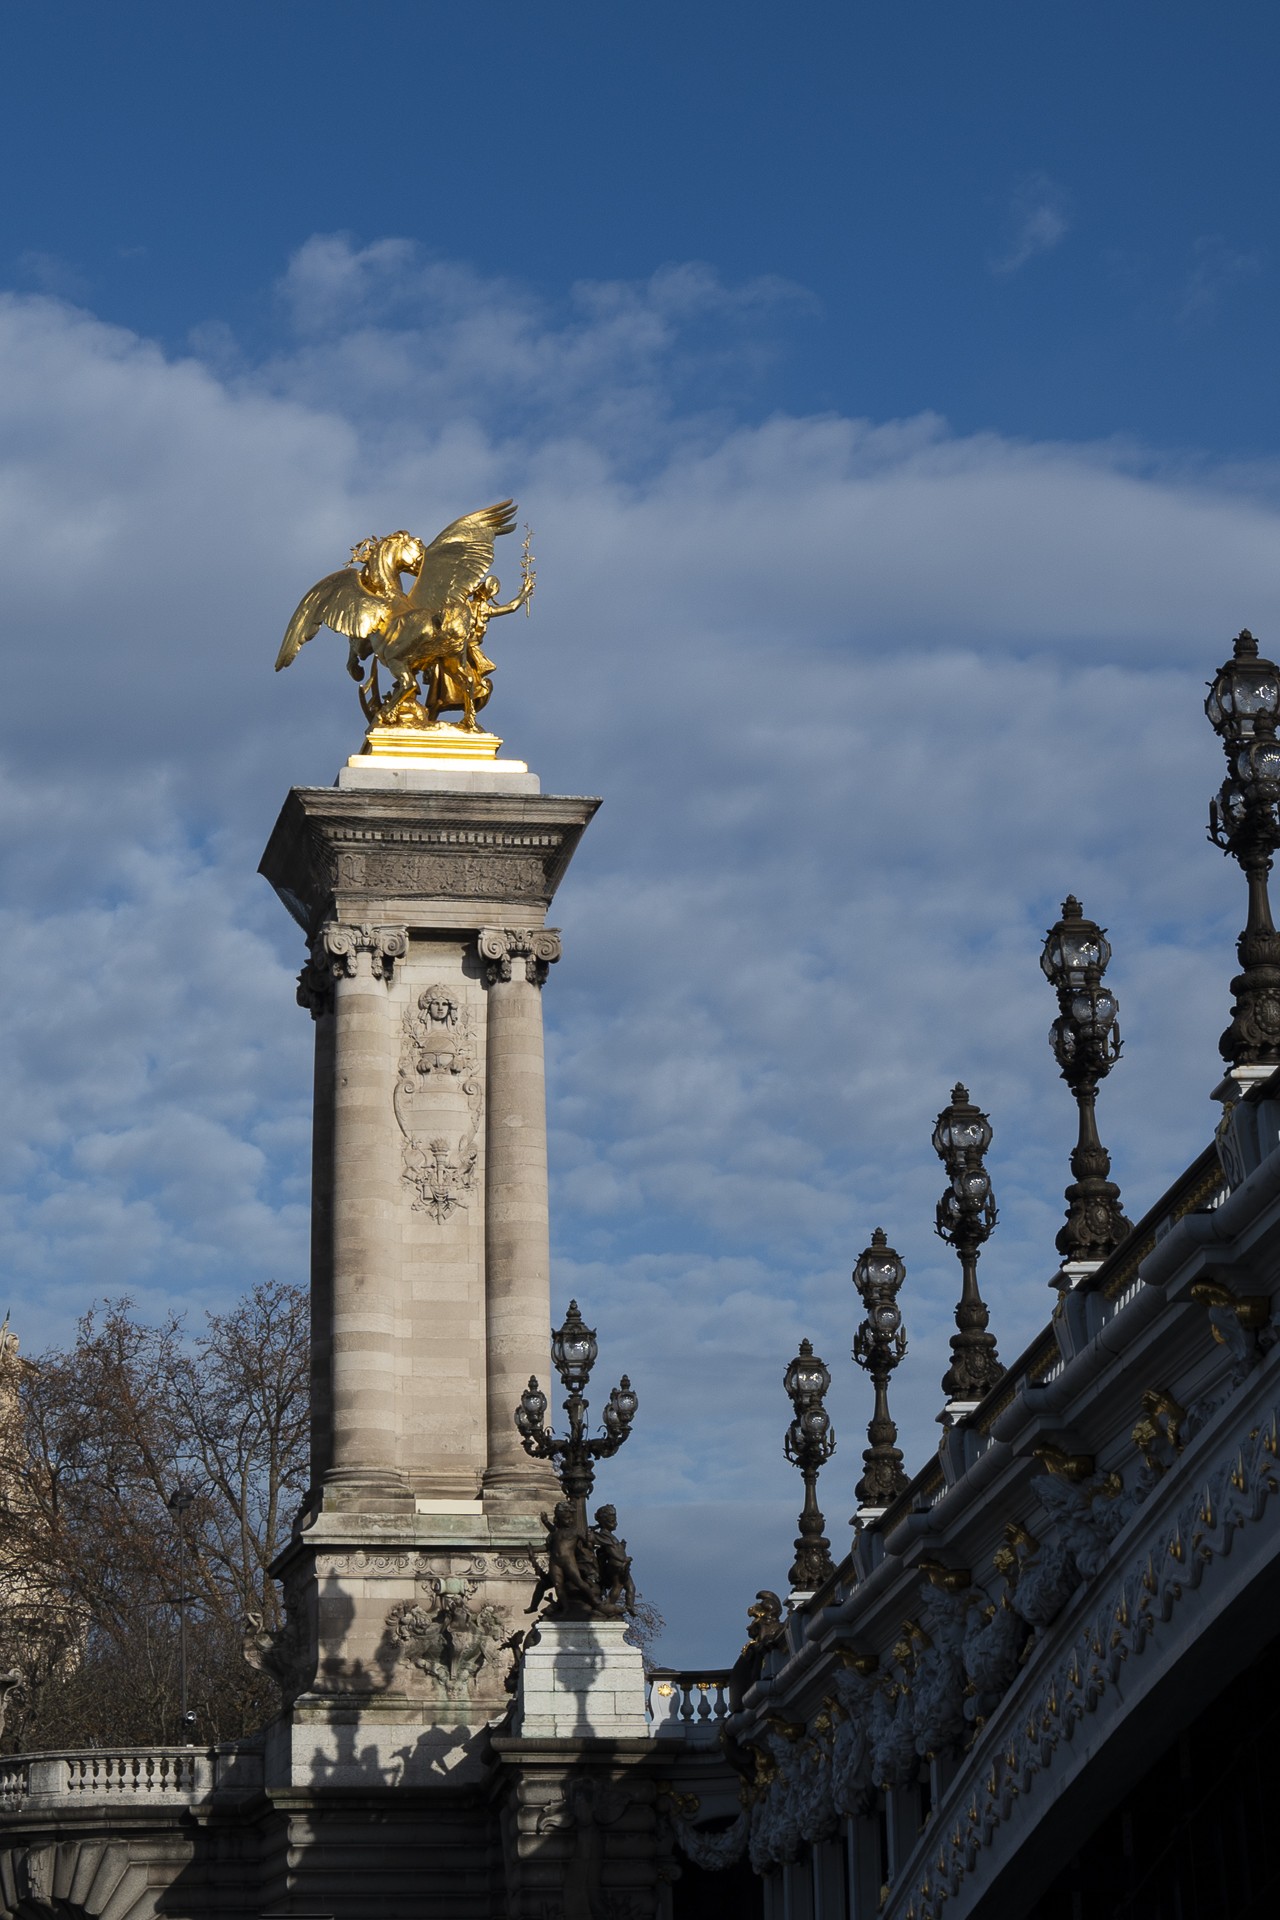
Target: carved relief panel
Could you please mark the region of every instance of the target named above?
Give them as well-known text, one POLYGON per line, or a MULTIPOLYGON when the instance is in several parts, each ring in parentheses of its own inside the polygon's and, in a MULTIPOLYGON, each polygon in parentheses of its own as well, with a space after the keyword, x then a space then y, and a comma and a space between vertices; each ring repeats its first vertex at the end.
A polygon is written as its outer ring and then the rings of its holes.
POLYGON ((417 993, 404 1013, 393 1109, 403 1138, 402 1176, 414 1193, 413 1208, 441 1224, 459 1207, 466 1206, 474 1187, 483 1104, 483 1090, 479 1048, 472 1015, 457 989, 436 981, 417 993))
POLYGON ((457 1552, 327 1552, 316 1555, 315 1570, 321 1596, 319 1628, 320 1656, 318 1691, 373 1691, 433 1703, 438 1712, 485 1719, 504 1711, 528 1620, 526 1611, 538 1568, 535 1560, 518 1552, 484 1553, 464 1549, 457 1552))

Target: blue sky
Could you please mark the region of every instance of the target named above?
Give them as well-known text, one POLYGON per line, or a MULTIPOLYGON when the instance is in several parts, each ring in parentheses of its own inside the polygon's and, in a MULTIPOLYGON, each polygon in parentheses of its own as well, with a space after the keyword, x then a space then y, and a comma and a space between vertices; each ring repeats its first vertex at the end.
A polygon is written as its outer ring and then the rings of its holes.
POLYGON ((642 1414, 610 1477, 673 1661, 728 1659, 755 1588, 784 1583, 799 1489, 781 1457, 783 1367, 807 1333, 831 1366, 839 1451, 823 1482, 833 1541, 846 1544, 868 1395, 847 1354, 856 1318, 848 1271, 878 1224, 906 1258, 909 1356, 894 1384, 909 1461, 931 1450, 958 1274, 930 1230, 941 1178, 928 1134, 957 1077, 992 1115, 999 1225, 981 1272, 1007 1359, 1044 1321, 1073 1117, 1044 1040, 1054 1010, 1035 961, 1067 890, 1110 928, 1127 1050, 1101 1101, 1101 1127, 1135 1218, 1208 1137, 1243 884, 1202 835, 1220 756, 1199 704, 1241 624, 1280 646, 1274 86, 1280 28, 1263 8, 1146 6, 595 10, 292 5, 14 9, 0 142, 0 572, 9 699, 0 715, 0 934, 12 988, 0 1005, 8 1132, 0 1227, 16 1326, 31 1353, 104 1292, 199 1313, 262 1275, 305 1276, 310 1024, 292 1007, 298 940, 254 868, 287 785, 329 782, 360 733, 337 642, 271 676, 279 635, 300 593, 371 529, 433 532, 460 511, 513 492, 536 530, 535 619, 501 640, 494 722, 550 789, 605 797, 556 906, 566 951, 547 988, 557 1305, 575 1291, 600 1331, 603 1367, 637 1380, 642 1414))
POLYGON ((87 296, 96 312, 182 349, 191 327, 219 320, 259 347, 276 326, 271 290, 284 259, 313 231, 410 235, 432 252, 520 279, 555 303, 575 281, 643 278, 665 261, 707 260, 730 282, 777 275, 803 296, 773 315, 771 356, 744 399, 756 413, 780 405, 892 416, 938 408, 955 427, 1048 437, 1122 434, 1249 455, 1267 451, 1276 425, 1271 317, 1276 297, 1274 96, 1280 25, 1258 4, 928 4, 895 10, 851 4, 780 9, 654 4, 635 10, 497 4, 463 11, 424 4, 57 5, 11 10, 3 140, 12 187, 0 215, 0 243, 18 281, 87 296))

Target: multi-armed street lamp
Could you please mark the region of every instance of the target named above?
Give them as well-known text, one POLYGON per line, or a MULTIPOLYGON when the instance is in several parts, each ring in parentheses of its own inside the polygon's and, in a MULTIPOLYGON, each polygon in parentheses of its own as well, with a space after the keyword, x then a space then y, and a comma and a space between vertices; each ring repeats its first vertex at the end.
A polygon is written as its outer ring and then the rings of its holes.
POLYGON ((792 1404, 794 1414, 784 1440, 785 1457, 803 1473, 804 1501, 799 1520, 799 1536, 795 1542, 796 1556, 788 1578, 793 1593, 813 1593, 835 1572, 829 1542, 824 1533, 825 1519, 817 1504, 817 1479, 819 1470, 835 1450, 835 1435, 823 1401, 832 1376, 822 1360, 814 1355, 811 1343, 806 1339, 784 1373, 784 1386, 792 1404))
POLYGON ((897 1428, 888 1411, 889 1376, 907 1352, 907 1339, 896 1297, 905 1277, 905 1265, 888 1243, 884 1231, 878 1228, 873 1233, 871 1246, 862 1253, 851 1276, 868 1314, 855 1333, 852 1358, 871 1376, 875 1396, 873 1414, 868 1426, 869 1447, 864 1451, 864 1474, 856 1489, 858 1508, 855 1523, 878 1517, 909 1484, 897 1443, 897 1428))
POLYGON ((1248 881, 1248 915, 1237 949, 1242 971, 1231 983, 1235 1002, 1231 1023, 1220 1039, 1220 1050, 1238 1082, 1266 1076, 1280 1061, 1280 938, 1273 924, 1266 882, 1280 841, 1280 743, 1275 736, 1280 705, 1280 668, 1258 655, 1258 642, 1246 628, 1234 641, 1232 659, 1218 670, 1205 703, 1206 713, 1224 745, 1229 774, 1210 806, 1209 838, 1238 861, 1248 881))
POLYGON ((990 1179, 982 1163, 993 1136, 988 1118, 970 1101, 967 1089, 959 1083, 953 1088, 951 1102, 939 1116, 931 1141, 951 1178, 936 1208, 936 1232, 954 1248, 962 1264, 962 1294, 955 1313, 957 1332, 950 1340, 952 1362, 941 1384, 949 1399, 945 1414, 953 1416, 969 1411, 1000 1381, 1004 1372, 996 1352, 996 1337, 988 1331, 989 1313, 977 1286, 977 1264, 981 1247, 989 1237, 998 1218, 990 1179))
POLYGON ((1085 917, 1080 902, 1070 895, 1062 906, 1062 917, 1048 933, 1041 959, 1042 971, 1057 994, 1060 1012, 1048 1036, 1056 1059, 1078 1105, 1078 1139, 1070 1160, 1073 1182, 1066 1190, 1067 1216, 1055 1242, 1064 1262, 1057 1285, 1067 1285, 1105 1260, 1131 1229, 1121 1208, 1119 1187, 1110 1179, 1110 1159, 1097 1133, 1095 1109, 1098 1087, 1121 1052, 1117 998, 1101 982, 1112 953, 1103 929, 1085 917))
POLYGON ((531 1377, 514 1417, 525 1451, 532 1457, 550 1460, 567 1498, 575 1504, 583 1538, 587 1533, 586 1504, 593 1488, 596 1461, 612 1456, 627 1438, 639 1401, 626 1374, 611 1392, 602 1416, 604 1432, 595 1438, 586 1435, 588 1404, 584 1393, 599 1350, 595 1332, 586 1326, 574 1299, 562 1326, 551 1335, 552 1360, 568 1395, 563 1407, 569 1418, 569 1435, 560 1438, 548 1432, 544 1423, 548 1402, 535 1377, 531 1377))

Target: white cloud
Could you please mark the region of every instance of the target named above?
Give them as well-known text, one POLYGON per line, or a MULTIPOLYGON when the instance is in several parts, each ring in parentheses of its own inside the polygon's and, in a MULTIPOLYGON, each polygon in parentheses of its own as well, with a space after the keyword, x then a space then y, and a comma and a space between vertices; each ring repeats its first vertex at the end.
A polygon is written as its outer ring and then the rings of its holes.
POLYGON ((1065 237, 1071 225, 1072 207, 1069 195, 1045 174, 1037 172, 1026 176, 1017 183, 1012 194, 1006 219, 1007 240, 1002 252, 990 262, 992 271, 999 275, 1012 275, 1036 257, 1054 250, 1065 237))
POLYGON ((1185 322, 1203 322, 1213 317, 1218 311, 1224 297, 1241 284, 1255 277, 1262 267, 1264 256, 1260 249, 1243 249, 1226 240, 1222 235, 1215 234, 1198 237, 1192 249, 1192 261, 1183 289, 1177 316, 1185 322))
MULTIPOLYGON (((1135 1216, 1206 1140, 1243 886, 1203 839, 1204 805, 1220 774, 1201 689, 1239 625, 1280 636, 1275 472, 1188 471, 1132 447, 1039 445, 952 435, 942 420, 734 419, 726 394, 780 311, 776 289, 725 290, 699 267, 639 287, 581 288, 556 312, 527 292, 381 244, 316 241, 289 270, 287 296, 324 319, 258 366, 220 337, 214 366, 180 359, 49 299, 0 301, 0 587, 10 618, 0 749, 0 924, 9 990, 0 1006, 9 1153, 0 1204, 14 1315, 29 1351, 106 1289, 202 1307, 264 1273, 304 1274, 309 1022, 291 1004, 299 938, 253 869, 288 784, 326 783, 359 736, 340 643, 320 635, 286 676, 270 673, 279 635, 299 594, 369 530, 407 524, 429 535, 460 510, 514 491, 535 527, 540 580, 534 620, 500 636, 495 721, 550 789, 606 796, 556 905, 566 951, 547 988, 558 1303, 575 1290, 601 1333, 601 1374, 630 1370, 644 1397, 633 1440, 607 1473, 622 1502, 710 1501, 742 1600, 786 1575, 790 1523, 762 1536, 752 1502, 785 1512, 799 1492, 781 1456, 783 1366, 807 1332, 832 1366, 840 1447, 822 1494, 839 1545, 858 1473, 868 1398, 847 1354, 857 1315, 848 1272, 875 1225, 884 1225, 910 1268, 903 1302, 912 1350, 894 1385, 909 1460, 929 1451, 959 1275, 931 1228, 941 1178, 928 1133, 957 1076, 992 1114, 999 1225, 980 1270, 1006 1358, 1045 1318, 1073 1116, 1044 1039, 1053 1009, 1036 963, 1041 937, 1068 889, 1111 928, 1127 1052, 1101 1098, 1101 1126, 1135 1216)), ((670 1554, 682 1524, 651 1513, 631 1530, 662 1555, 672 1657, 728 1657, 737 1624, 696 1639, 702 1569, 670 1554)))

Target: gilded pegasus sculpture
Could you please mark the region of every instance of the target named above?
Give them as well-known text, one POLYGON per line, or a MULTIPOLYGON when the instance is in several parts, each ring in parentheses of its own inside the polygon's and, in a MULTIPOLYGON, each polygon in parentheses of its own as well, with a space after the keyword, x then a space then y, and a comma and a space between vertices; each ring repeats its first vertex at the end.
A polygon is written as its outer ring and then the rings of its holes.
POLYGON ((509 499, 453 521, 428 545, 403 529, 385 537, 371 536, 352 549, 350 565, 324 577, 304 596, 289 622, 275 665, 277 671, 289 665, 322 625, 348 638, 348 671, 360 684, 360 704, 370 726, 436 727, 443 712, 461 711, 463 731, 479 732, 476 716, 489 700, 495 663, 483 652, 488 621, 529 606, 535 579, 528 531, 522 549, 522 589, 509 603, 499 605, 500 583, 491 572, 496 538, 514 531, 517 506, 509 499), (379 662, 392 674, 392 686, 384 698, 378 680, 379 662), (406 576, 413 580, 407 594, 402 583, 406 576), (373 660, 366 677, 364 662, 373 660))

